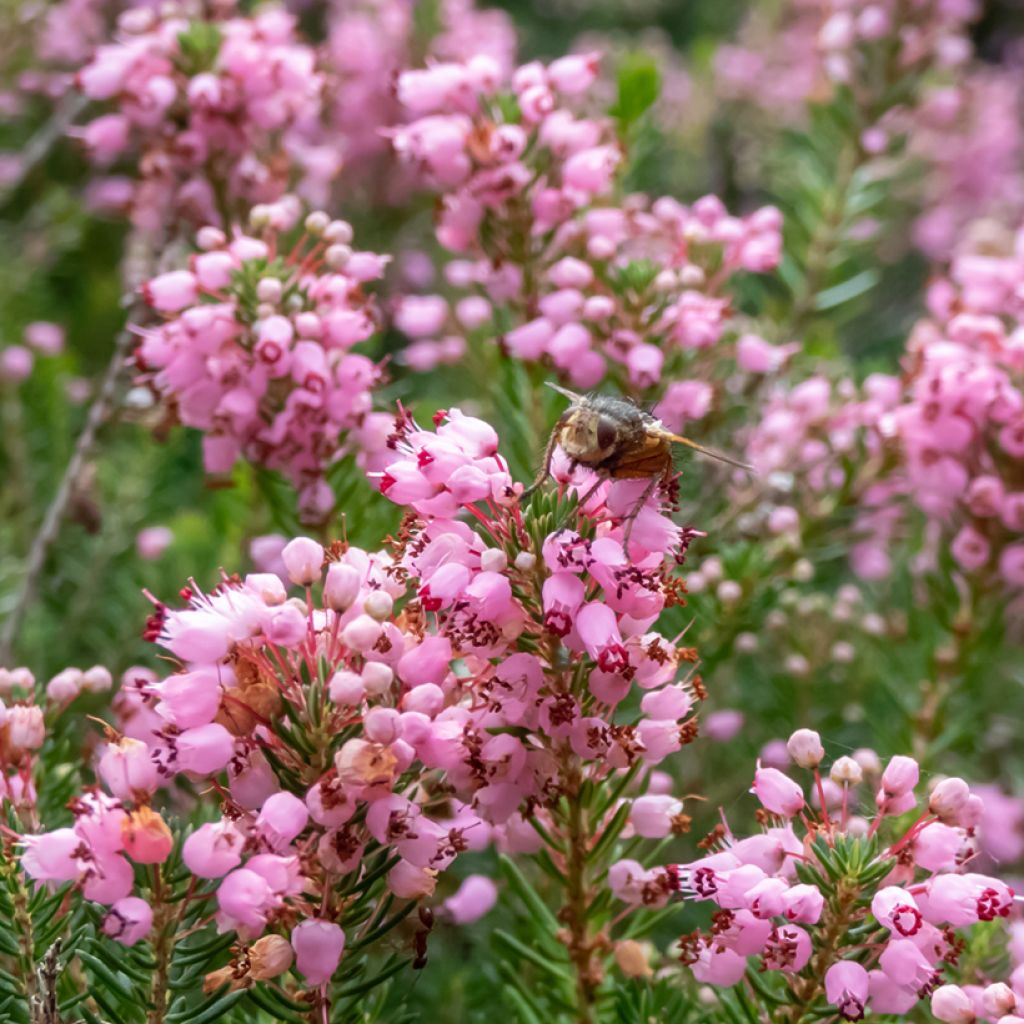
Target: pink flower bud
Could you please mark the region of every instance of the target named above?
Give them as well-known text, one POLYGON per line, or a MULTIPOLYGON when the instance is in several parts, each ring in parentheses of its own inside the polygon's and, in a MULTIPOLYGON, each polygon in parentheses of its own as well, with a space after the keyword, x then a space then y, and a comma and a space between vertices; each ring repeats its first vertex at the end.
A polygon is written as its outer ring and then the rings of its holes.
POLYGON ((163 863, 169 855, 173 846, 173 838, 169 828, 159 813, 144 805, 126 817, 122 823, 121 830, 124 849, 128 856, 138 864, 154 864, 163 863))
POLYGON ((972 1001, 968 995, 958 985, 947 984, 938 987, 931 995, 931 1009, 933 1014, 938 1020, 952 1024, 973 1024, 976 1018, 972 1001))
POLYGON ((1012 988, 1007 984, 1000 982, 987 986, 982 995, 982 1004, 985 1014, 994 1018, 998 1018, 1014 1012, 1018 1005, 1018 999, 1012 988))
POLYGON ((345 934, 337 924, 313 918, 302 921, 292 930, 291 943, 295 953, 297 967, 311 988, 327 983, 338 968, 345 945, 345 934))
POLYGON ((159 275, 144 284, 142 290, 145 301, 156 310, 163 312, 178 312, 195 303, 199 297, 196 278, 190 271, 178 270, 159 275))
POLYGON ((809 729, 799 729, 791 735, 787 743, 787 749, 793 761, 800 767, 809 769, 818 767, 824 757, 824 750, 818 733, 809 729))
POLYGON ((481 918, 491 910, 497 901, 498 891, 494 881, 483 875, 475 874, 466 877, 455 894, 444 901, 443 906, 455 924, 468 925, 481 918))
POLYGON ((928 807, 930 812, 944 822, 951 824, 956 823, 970 796, 970 789, 965 781, 956 777, 951 777, 943 780, 936 785, 930 794, 928 807))
POLYGON ((889 796, 903 796, 915 788, 919 780, 919 768, 917 762, 912 758, 898 755, 891 758, 882 775, 881 783, 883 791, 889 796))
POLYGON ((84 686, 84 678, 81 670, 74 668, 68 668, 63 670, 48 681, 46 688, 46 694, 49 699, 59 704, 69 703, 78 696, 84 686))
POLYGON ((303 801, 289 792, 282 791, 272 795, 265 801, 256 821, 256 829, 275 849, 285 847, 302 832, 308 821, 309 813, 303 801))
POLYGON ((298 537, 289 542, 282 551, 281 557, 291 581, 299 586, 310 586, 321 578, 324 549, 320 544, 310 538, 298 537))
POLYGON ((633 800, 629 818, 637 835, 647 838, 664 838, 672 832, 673 819, 683 812, 683 802, 671 796, 665 795, 644 795, 633 800))
POLYGON ((25 380, 31 373, 34 362, 33 354, 28 348, 18 345, 10 345, 0 351, 0 379, 16 383, 25 380))
POLYGON ((20 758, 23 754, 37 749, 42 746, 45 736, 45 727, 42 708, 37 706, 15 705, 7 709, 6 715, 0 728, 0 735, 6 742, 9 756, 13 759, 20 758))
POLYGON ((161 526, 156 526, 143 529, 136 535, 136 550, 140 558, 147 561, 152 561, 158 559, 172 542, 174 538, 173 532, 169 528, 161 526))
POLYGON ((102 932, 124 946, 131 946, 147 936, 151 930, 153 917, 152 908, 145 900, 135 897, 125 897, 114 902, 102 923, 102 932))
POLYGON ((52 356, 57 354, 64 348, 65 333, 63 327, 55 323, 42 321, 37 321, 27 325, 24 331, 24 338, 28 345, 43 355, 52 356))
POLYGON ((777 769, 771 768, 763 768, 759 766, 756 772, 752 791, 767 811, 787 818, 792 817, 804 807, 803 793, 798 785, 777 769))
POLYGON ((273 900, 273 892, 268 882, 262 875, 246 868, 241 868, 232 872, 222 881, 217 891, 217 901, 222 914, 235 926, 257 933, 264 927, 266 920, 266 912, 273 900))

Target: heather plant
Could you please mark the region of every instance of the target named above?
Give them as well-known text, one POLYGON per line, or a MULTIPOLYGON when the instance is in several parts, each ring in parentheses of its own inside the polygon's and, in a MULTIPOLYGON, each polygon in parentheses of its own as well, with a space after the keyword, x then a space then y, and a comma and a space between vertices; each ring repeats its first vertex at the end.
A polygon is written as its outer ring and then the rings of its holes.
POLYGON ((522 1024, 805 1024, 865 1019, 1024 1022, 1024 941, 1018 896, 1024 853, 1024 760, 1020 757, 1022 300, 1019 19, 1005 6, 942 0, 686 4, 504 5, 500 12, 457 0, 127 5, 72 1, 0 15, 0 210, 8 243, 0 252, 0 1020, 29 1024, 483 1022, 498 1013, 522 1024))

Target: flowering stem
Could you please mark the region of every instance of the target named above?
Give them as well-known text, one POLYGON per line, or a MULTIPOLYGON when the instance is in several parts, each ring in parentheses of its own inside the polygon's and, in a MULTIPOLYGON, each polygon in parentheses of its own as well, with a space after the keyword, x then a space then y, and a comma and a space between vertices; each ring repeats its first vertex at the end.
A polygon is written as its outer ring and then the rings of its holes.
POLYGON ((581 779, 579 759, 566 747, 562 754, 562 771, 567 812, 564 825, 564 839, 567 852, 565 904, 560 916, 569 929, 569 954, 575 975, 577 1004, 576 1017, 578 1024, 588 1024, 592 1021, 598 977, 593 960, 594 944, 589 931, 587 914, 588 898, 587 862, 588 831, 586 811, 580 799, 581 779))
POLYGON ((169 972, 177 921, 170 904, 164 897, 162 889, 162 868, 158 864, 154 869, 153 903, 154 909, 153 932, 155 937, 153 941, 153 954, 156 965, 153 974, 150 1003, 151 1008, 147 1024, 162 1024, 168 1008, 169 992, 169 972))
POLYGON ((790 985, 794 1001, 784 1010, 788 1024, 800 1024, 811 1011, 823 992, 823 980, 827 971, 839 957, 856 902, 860 894, 860 887, 845 878, 838 881, 834 900, 828 904, 821 921, 822 937, 820 948, 813 956, 807 978, 795 977, 790 985))

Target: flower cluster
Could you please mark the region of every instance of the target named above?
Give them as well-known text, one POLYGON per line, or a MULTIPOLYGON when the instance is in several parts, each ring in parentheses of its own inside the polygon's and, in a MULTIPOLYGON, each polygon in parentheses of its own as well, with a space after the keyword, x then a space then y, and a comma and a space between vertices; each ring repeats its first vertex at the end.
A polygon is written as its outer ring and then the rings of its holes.
POLYGON ((30 669, 22 667, 12 669, 0 668, 0 758, 0 799, 9 801, 22 821, 33 825, 36 821, 37 783, 44 781, 36 778, 41 751, 56 719, 82 693, 100 694, 109 691, 112 685, 111 675, 102 665, 85 670, 72 667, 63 669, 41 686, 30 669))
POLYGON ((470 0, 443 0, 431 13, 437 24, 428 40, 419 37, 412 7, 396 0, 361 0, 356 3, 334 4, 328 12, 328 32, 324 65, 330 82, 325 92, 328 126, 314 153, 311 148, 303 154, 307 167, 318 154, 329 163, 335 161, 340 153, 345 184, 381 200, 393 202, 406 198, 411 183, 409 173, 401 174, 391 161, 391 147, 385 131, 402 121, 402 109, 394 91, 396 77, 415 63, 414 56, 419 49, 437 61, 461 61, 479 53, 493 59, 504 72, 512 66, 517 40, 509 17, 500 10, 478 10, 470 0))
MULTIPOLYGON (((382 492, 409 510, 400 535, 385 554, 297 537, 279 551, 282 576, 267 572, 228 578, 207 594, 190 581, 179 609, 156 601, 145 635, 165 648, 180 668, 163 679, 145 670, 129 670, 117 707, 124 733, 112 732, 96 767, 106 791, 90 790, 73 803, 74 825, 25 838, 24 869, 39 882, 74 882, 86 899, 110 906, 103 929, 128 945, 148 934, 155 907, 134 892, 132 864, 165 864, 175 847, 174 835, 154 804, 160 789, 202 780, 220 805, 220 816, 188 833, 179 851, 199 897, 214 892, 213 919, 251 946, 244 972, 234 965, 234 983, 270 977, 251 972, 257 945, 288 929, 297 967, 311 988, 326 984, 344 951, 352 889, 383 874, 386 890, 401 900, 430 897, 437 877, 458 853, 497 841, 504 849, 534 850, 539 839, 528 819, 552 821, 558 800, 587 779, 594 783, 636 765, 654 765, 696 736, 694 705, 703 692, 690 667, 695 655, 650 628, 666 603, 681 600, 668 571, 690 539, 652 501, 638 508, 636 482, 570 485, 589 494, 574 524, 549 532, 522 511, 492 428, 453 409, 438 416, 438 431, 424 431, 401 415, 391 442, 394 459, 378 476, 382 492), (620 722, 614 711, 634 686, 643 692, 638 720, 620 722), (477 519, 479 533, 458 518, 464 511, 477 519), (623 533, 635 516, 627 559, 623 533)), ((452 919, 472 920, 493 903, 493 891, 476 883, 445 906, 452 919)), ((650 814, 638 800, 634 816, 650 814)))
POLYGON ((764 833, 738 839, 723 823, 703 844, 711 851, 696 861, 646 872, 633 862, 619 862, 608 875, 617 896, 634 904, 664 902, 672 893, 717 907, 708 932, 697 931, 681 939, 682 960, 702 982, 723 986, 737 985, 747 974, 749 957, 759 957, 759 971, 775 973, 803 1006, 828 1004, 843 1019, 860 1020, 867 1010, 902 1015, 934 991, 939 1003, 944 969, 956 963, 964 943, 957 930, 1010 916, 1014 891, 997 879, 971 870, 977 847, 976 829, 983 811, 982 802, 960 778, 945 778, 933 785, 923 808, 908 826, 902 816, 918 806, 919 767, 911 757, 894 756, 883 769, 870 750, 838 758, 825 778, 819 769, 825 755, 818 733, 804 729, 791 735, 787 751, 796 765, 812 771, 814 813, 801 786, 778 768, 758 766, 752 790, 760 802, 764 833), (874 820, 861 816, 861 789, 871 785, 874 820), (881 829, 886 819, 903 819, 893 841, 882 841, 881 829), (813 956, 816 967, 810 983, 801 976, 813 956))
POLYGON ((721 47, 716 57, 716 70, 726 95, 762 105, 767 109, 819 97, 833 86, 865 83, 873 87, 885 86, 885 74, 910 75, 930 67, 949 68, 961 64, 971 53, 966 30, 979 11, 973 0, 924 0, 906 9, 893 0, 829 0, 823 4, 795 0, 783 8, 777 25, 761 11, 755 11, 741 33, 741 45, 721 47), (881 67, 883 59, 891 61, 888 72, 881 67))
POLYGON ((924 159, 932 167, 925 181, 924 210, 913 227, 917 245, 931 258, 948 260, 968 225, 981 217, 991 217, 1004 223, 1019 223, 1024 212, 1024 132, 1016 115, 1024 82, 1020 68, 1000 68, 985 66, 967 73, 959 83, 928 92, 915 114, 910 143, 911 153, 924 159))
POLYGON ((1004 584, 1014 589, 1024 585, 1024 482, 1017 467, 1024 452, 1024 383, 1021 345, 1024 335, 1024 232, 1018 232, 1009 252, 966 248, 952 261, 948 278, 934 282, 928 295, 932 317, 918 324, 909 340, 905 360, 908 381, 904 400, 886 426, 898 438, 913 502, 952 539, 948 549, 961 570, 968 573, 996 573, 1004 584))
POLYGON ((695 736, 694 705, 702 690, 692 671, 694 652, 652 630, 662 608, 682 597, 669 572, 676 557, 681 557, 693 531, 681 531, 659 508, 661 497, 637 507, 647 481, 596 482, 590 470, 573 475, 566 459, 554 468, 561 486, 582 495, 578 525, 549 530, 551 519, 523 518, 492 428, 453 409, 440 415, 436 433, 401 420, 392 442, 401 456, 380 475, 380 489, 389 499, 415 509, 421 527, 402 547, 398 559, 404 573, 416 583, 416 603, 438 631, 429 642, 440 666, 457 656, 468 668, 467 676, 442 679, 423 653, 418 660, 420 683, 444 686, 457 700, 434 719, 431 762, 444 769, 455 792, 496 825, 565 791, 564 760, 576 756, 589 779, 642 762, 653 766, 695 736), (640 719, 617 724, 612 713, 634 687, 643 691, 640 719), (455 517, 468 508, 482 525, 478 534, 455 517))
POLYGON ((190 258, 190 269, 168 271, 148 281, 142 289, 147 303, 167 318, 161 325, 145 330, 135 356, 145 380, 157 391, 180 422, 204 431, 204 462, 208 473, 227 473, 239 457, 285 473, 298 488, 302 514, 316 520, 330 513, 334 498, 323 475, 342 450, 344 432, 367 459, 391 420, 371 414, 371 391, 381 378, 381 369, 367 356, 353 350, 376 331, 376 309, 364 286, 380 277, 387 260, 373 253, 351 250, 351 226, 318 212, 306 216, 303 234, 290 250, 281 237, 293 227, 301 214, 298 202, 287 196, 276 203, 255 208, 250 219, 253 233, 228 237, 217 228, 205 227, 196 235, 200 251, 190 258))
MULTIPOLYGON (((394 147, 442 196, 436 237, 447 249, 465 256, 446 267, 447 282, 462 296, 450 309, 442 296, 408 297, 399 304, 395 323, 416 342, 407 357, 421 369, 448 358, 449 337, 477 331, 484 337, 503 332, 503 349, 518 359, 547 362, 575 387, 590 388, 612 374, 632 393, 645 391, 665 376, 680 377, 677 364, 720 340, 732 315, 725 286, 736 271, 762 272, 777 265, 781 247, 781 214, 768 206, 742 219, 728 214, 719 200, 709 195, 689 208, 672 199, 616 198, 617 173, 625 157, 610 120, 581 115, 582 100, 597 76, 597 56, 588 54, 518 68, 506 84, 494 63, 483 58, 406 73, 399 79, 399 96, 418 118, 394 132, 394 147)), ((689 390, 673 404, 693 407, 695 381, 688 381, 689 390)))
MULTIPOLYGON (((84 145, 95 162, 104 167, 129 154, 140 178, 131 201, 133 222, 147 229, 158 229, 174 215, 194 224, 215 223, 227 228, 239 209, 279 198, 289 185, 304 137, 315 130, 321 111, 322 78, 314 50, 296 39, 294 16, 280 8, 266 7, 252 15, 190 21, 184 13, 136 7, 119 17, 117 41, 100 47, 77 75, 77 86, 88 99, 114 103, 114 111, 97 116, 80 130, 84 145)), ((338 162, 331 166, 311 165, 311 170, 330 177, 337 172, 338 162)))

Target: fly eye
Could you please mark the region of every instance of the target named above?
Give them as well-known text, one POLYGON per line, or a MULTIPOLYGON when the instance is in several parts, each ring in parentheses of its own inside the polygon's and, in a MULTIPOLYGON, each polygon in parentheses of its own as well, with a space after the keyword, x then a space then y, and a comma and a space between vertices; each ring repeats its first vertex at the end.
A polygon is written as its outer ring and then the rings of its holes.
POLYGON ((602 450, 606 450, 613 447, 617 438, 617 429, 614 421, 604 416, 598 417, 597 432, 597 439, 598 447, 602 450))

